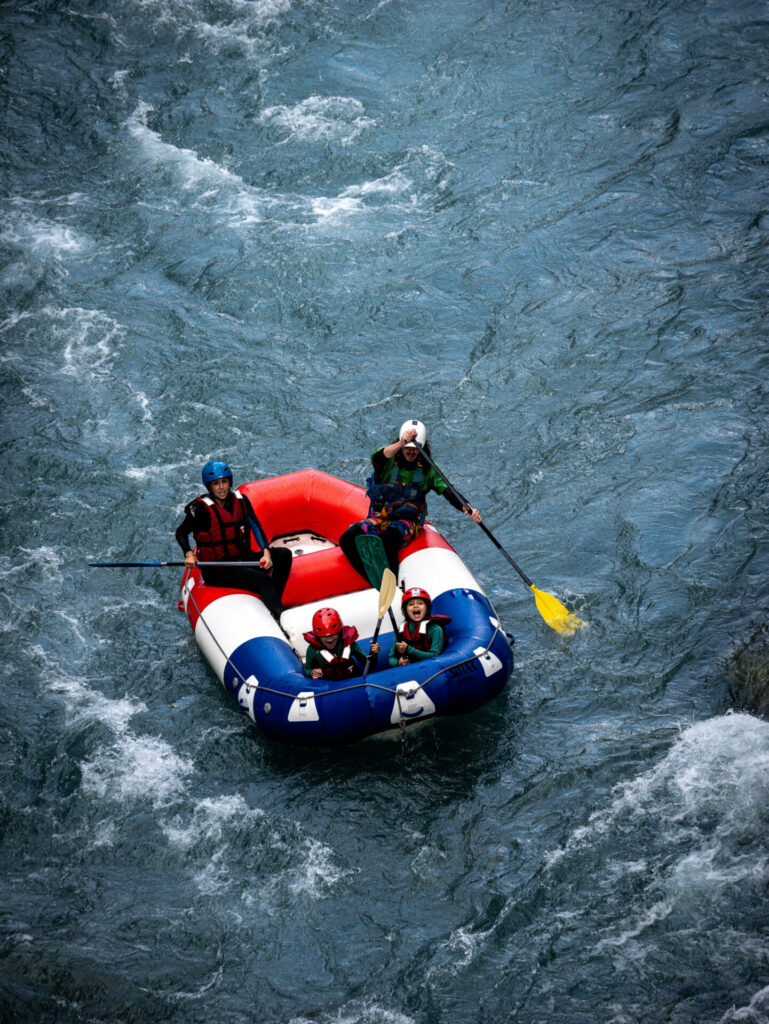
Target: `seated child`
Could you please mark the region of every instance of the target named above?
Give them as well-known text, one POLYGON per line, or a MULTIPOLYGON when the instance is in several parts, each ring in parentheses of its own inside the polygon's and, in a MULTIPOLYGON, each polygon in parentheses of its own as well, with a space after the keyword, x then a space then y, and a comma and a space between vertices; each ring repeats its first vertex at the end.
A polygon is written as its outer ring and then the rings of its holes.
MULTIPOLYGON (((305 674, 315 679, 341 680, 349 677, 361 675, 366 662, 367 657, 356 642, 358 635, 356 627, 344 626, 336 610, 329 607, 319 609, 314 615, 312 622, 312 631, 302 634, 309 645, 306 653, 304 670, 305 674)), ((370 667, 374 668, 380 645, 372 642, 368 658, 375 663, 370 667)))
POLYGON ((418 587, 412 587, 404 593, 401 604, 405 619, 400 637, 394 644, 388 660, 391 667, 410 664, 412 662, 434 657, 443 651, 445 644, 445 627, 451 620, 448 616, 431 615, 431 599, 428 592, 418 587))

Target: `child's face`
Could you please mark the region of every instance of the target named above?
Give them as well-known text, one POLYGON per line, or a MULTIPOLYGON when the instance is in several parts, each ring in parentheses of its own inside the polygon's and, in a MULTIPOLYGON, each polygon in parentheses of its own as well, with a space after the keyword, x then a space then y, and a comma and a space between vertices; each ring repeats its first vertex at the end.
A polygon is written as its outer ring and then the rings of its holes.
POLYGON ((406 614, 412 621, 417 622, 421 621, 425 618, 427 611, 427 604, 422 598, 411 598, 406 604, 406 614))
POLYGON ((321 643, 326 649, 331 650, 336 646, 340 634, 338 630, 336 633, 319 638, 321 643))

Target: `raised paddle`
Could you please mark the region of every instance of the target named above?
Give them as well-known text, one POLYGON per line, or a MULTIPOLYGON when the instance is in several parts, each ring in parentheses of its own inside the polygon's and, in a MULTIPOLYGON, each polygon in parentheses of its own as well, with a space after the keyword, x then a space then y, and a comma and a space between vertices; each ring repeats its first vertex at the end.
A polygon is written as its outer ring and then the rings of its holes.
MULTIPOLYGON (((355 545, 364 568, 366 576, 372 587, 380 588, 386 570, 392 571, 389 566, 384 545, 380 537, 375 532, 361 534, 355 538, 355 545)), ((389 612, 393 630, 397 635, 397 625, 394 615, 390 607, 389 612)))
MULTIPOLYGON (((395 576, 391 569, 385 568, 383 572, 381 584, 379 592, 378 613, 378 619, 372 639, 371 644, 376 643, 378 638, 383 618, 390 608, 397 588, 397 581, 395 576)), ((366 676, 373 659, 369 656, 364 667, 363 676, 366 676)))
MULTIPOLYGON (((186 567, 185 561, 138 561, 136 562, 113 562, 87 563, 89 567, 186 567)), ((258 567, 262 564, 258 561, 241 561, 223 562, 197 561, 196 567, 247 566, 258 567)))
MULTIPOLYGON (((571 612, 554 596, 535 587, 532 581, 516 563, 484 523, 480 521, 479 526, 491 540, 521 577, 534 594, 537 608, 546 623, 563 637, 571 635, 585 623, 571 612)), ((456 499, 464 506, 469 508, 470 504, 456 489, 419 443, 413 440, 412 442, 428 463, 440 476, 456 499)))

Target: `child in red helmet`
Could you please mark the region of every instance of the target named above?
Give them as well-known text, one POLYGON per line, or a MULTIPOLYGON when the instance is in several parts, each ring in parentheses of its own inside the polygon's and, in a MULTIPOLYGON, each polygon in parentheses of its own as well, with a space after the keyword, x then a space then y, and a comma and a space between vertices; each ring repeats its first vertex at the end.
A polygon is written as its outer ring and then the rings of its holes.
POLYGON ((445 626, 451 621, 450 617, 431 614, 431 599, 428 592, 418 587, 412 587, 404 593, 401 604, 405 618, 400 637, 394 644, 389 657, 389 665, 395 667, 434 657, 441 653, 445 645, 445 626))
MULTIPOLYGON (((366 662, 367 657, 357 643, 358 632, 355 627, 344 626, 339 615, 335 609, 328 607, 318 609, 312 618, 312 631, 303 634, 309 646, 306 653, 304 671, 315 680, 320 678, 338 680, 361 675, 366 662)), ((375 663, 380 649, 379 643, 372 643, 368 658, 375 663)))

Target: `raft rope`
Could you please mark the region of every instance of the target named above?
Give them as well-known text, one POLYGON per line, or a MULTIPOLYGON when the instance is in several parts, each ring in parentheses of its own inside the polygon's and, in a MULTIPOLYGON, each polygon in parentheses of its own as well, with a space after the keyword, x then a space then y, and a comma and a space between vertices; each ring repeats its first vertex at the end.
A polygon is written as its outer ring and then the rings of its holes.
MULTIPOLYGON (((252 684, 246 679, 221 646, 195 601, 191 588, 187 587, 188 600, 192 601, 194 607, 214 643, 233 671, 247 690, 257 689, 262 692, 292 700, 298 699, 298 694, 284 692, 259 684, 252 684)), ((368 675, 365 682, 359 682, 343 687, 312 693, 311 699, 340 694, 349 690, 368 687, 377 689, 396 697, 400 714, 400 722, 404 759, 406 754, 405 718, 401 704, 401 691, 391 689, 376 683, 368 675)), ((410 693, 411 697, 416 691, 425 687, 438 676, 448 671, 473 662, 488 654, 501 627, 498 621, 494 632, 483 652, 440 669, 421 683, 415 681, 415 689, 410 693)))

